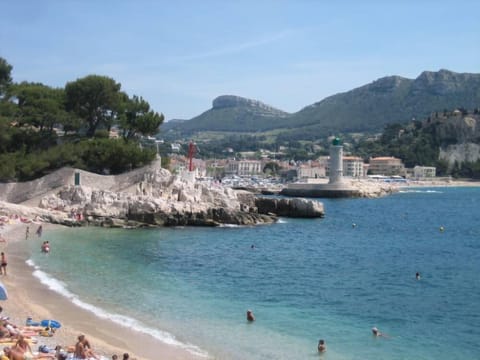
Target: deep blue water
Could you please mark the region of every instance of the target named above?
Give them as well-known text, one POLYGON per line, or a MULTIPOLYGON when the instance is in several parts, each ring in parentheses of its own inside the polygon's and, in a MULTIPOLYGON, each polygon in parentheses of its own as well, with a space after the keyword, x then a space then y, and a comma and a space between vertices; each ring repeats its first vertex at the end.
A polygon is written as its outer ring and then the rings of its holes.
POLYGON ((319 359, 316 347, 319 337, 326 340, 328 349, 321 359, 480 359, 480 188, 415 189, 378 199, 323 199, 327 216, 323 219, 284 219, 270 226, 209 228, 167 228, 143 230, 110 230, 95 228, 70 229, 44 233, 43 238, 52 242, 52 252, 46 256, 40 253, 36 243, 32 250, 32 259, 39 269, 35 274, 76 302, 103 316, 114 316, 119 322, 147 331, 164 340, 219 359, 319 359), (370 330, 375 325, 390 338, 373 338, 370 330), (252 325, 245 321, 246 309, 252 309, 257 319, 252 325), (421 280, 414 279, 417 271, 421 273, 421 280))

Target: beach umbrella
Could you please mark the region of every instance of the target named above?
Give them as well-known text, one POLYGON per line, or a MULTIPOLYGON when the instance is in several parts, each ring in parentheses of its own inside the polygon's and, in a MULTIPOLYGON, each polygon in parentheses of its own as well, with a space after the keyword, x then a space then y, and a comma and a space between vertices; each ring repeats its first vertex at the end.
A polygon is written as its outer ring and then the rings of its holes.
POLYGON ((0 282, 0 300, 7 300, 8 296, 7 291, 3 283, 0 282))

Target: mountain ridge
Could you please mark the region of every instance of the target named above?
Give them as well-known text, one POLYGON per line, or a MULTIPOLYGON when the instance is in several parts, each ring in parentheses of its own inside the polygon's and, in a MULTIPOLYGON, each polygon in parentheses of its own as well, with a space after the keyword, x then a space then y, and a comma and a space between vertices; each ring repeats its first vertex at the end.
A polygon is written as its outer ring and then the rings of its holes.
POLYGON ((395 75, 382 77, 369 83, 345 92, 334 94, 305 107, 294 113, 288 113, 256 100, 230 95, 221 95, 213 100, 212 108, 189 120, 162 125, 161 132, 179 137, 190 136, 206 131, 229 132, 261 132, 276 131, 280 133, 289 131, 289 136, 298 140, 319 137, 338 132, 380 132, 388 123, 405 122, 415 118, 422 118, 436 111, 441 111, 446 108, 475 108, 480 104, 480 74, 472 73, 457 73, 443 68, 438 71, 423 71, 415 80, 395 75))

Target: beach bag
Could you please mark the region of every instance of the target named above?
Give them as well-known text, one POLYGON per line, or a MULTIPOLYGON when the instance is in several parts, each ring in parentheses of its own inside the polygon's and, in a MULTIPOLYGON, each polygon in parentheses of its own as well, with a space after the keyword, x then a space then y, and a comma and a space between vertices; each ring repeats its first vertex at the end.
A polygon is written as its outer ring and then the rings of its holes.
POLYGON ((50 349, 45 345, 40 345, 38 349, 39 352, 44 353, 49 353, 50 351, 50 349))

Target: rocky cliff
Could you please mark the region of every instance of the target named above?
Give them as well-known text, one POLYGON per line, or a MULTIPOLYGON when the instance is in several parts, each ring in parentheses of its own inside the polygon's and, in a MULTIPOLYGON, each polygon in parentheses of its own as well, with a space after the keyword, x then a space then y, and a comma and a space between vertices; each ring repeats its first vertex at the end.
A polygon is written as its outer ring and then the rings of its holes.
POLYGON ((480 115, 477 114, 463 115, 457 110, 447 116, 441 116, 430 121, 430 126, 435 135, 436 142, 440 144, 439 159, 446 160, 450 167, 456 163, 471 162, 475 162, 480 159, 480 115))
MULTIPOLYGON (((57 177, 62 174, 66 183, 62 187, 49 188, 52 182, 39 180, 29 186, 24 184, 9 184, 11 195, 6 198, 24 199, 16 193, 15 187, 23 191, 29 188, 35 189, 35 194, 43 194, 35 204, 31 198, 27 202, 30 207, 3 202, 0 203, 0 214, 14 213, 21 216, 38 217, 44 221, 73 225, 89 224, 112 227, 123 226, 133 227, 144 226, 177 226, 181 225, 204 226, 218 226, 224 224, 247 225, 262 224, 275 222, 278 216, 290 216, 319 217, 323 216, 323 206, 311 200, 286 200, 281 207, 277 206, 278 212, 268 211, 259 211, 254 194, 244 191, 240 191, 219 185, 211 186, 193 181, 187 176, 183 177, 174 176, 164 169, 159 168, 158 164, 121 175, 108 177, 82 172, 82 185, 72 185, 70 172, 63 170, 56 172, 57 177)), ((62 179, 56 178, 55 187, 62 179)))

